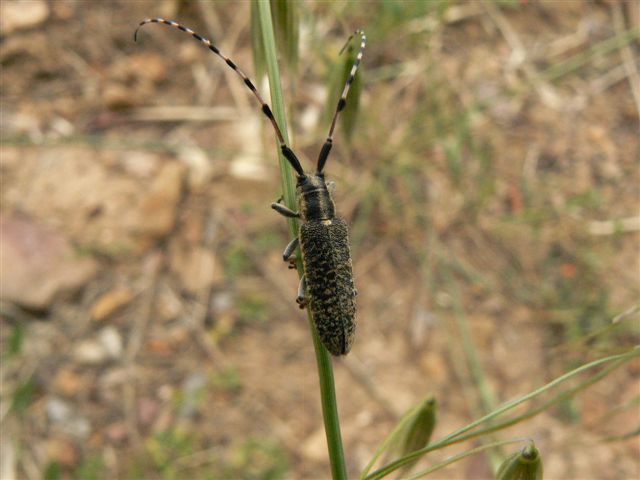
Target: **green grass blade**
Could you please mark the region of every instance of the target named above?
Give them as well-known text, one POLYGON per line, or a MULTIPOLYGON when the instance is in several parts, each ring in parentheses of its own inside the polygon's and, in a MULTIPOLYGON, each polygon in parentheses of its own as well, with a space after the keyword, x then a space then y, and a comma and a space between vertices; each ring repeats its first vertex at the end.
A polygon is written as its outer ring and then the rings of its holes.
MULTIPOLYGON (((478 393, 480 406, 478 409, 483 414, 489 413, 495 409, 497 405, 496 399, 492 389, 489 384, 485 371, 476 348, 470 328, 460 299, 461 297, 459 289, 448 270, 446 270, 445 275, 446 280, 452 290, 453 304, 455 321, 461 341, 461 343, 468 365, 472 380, 476 387, 478 393)), ((489 461, 494 472, 496 471, 504 459, 502 451, 498 450, 490 450, 487 452, 489 461)))
MULTIPOLYGON (((333 480, 347 479, 346 469, 338 416, 333 373, 330 355, 321 343, 316 331, 309 310, 307 310, 317 360, 323 416, 328 446, 332 475, 333 480)), ((289 143, 286 125, 284 103, 278 68, 276 47, 270 5, 269 0, 260 0, 258 4, 258 16, 262 30, 265 56, 270 87, 273 113, 283 133, 286 142, 289 143)), ((295 209, 295 190, 291 167, 278 149, 279 161, 282 180, 284 202, 289 207, 295 209)), ((289 219, 289 228, 292 235, 297 237, 298 227, 296 219, 289 219)), ((298 260, 298 274, 302 275, 301 264, 298 260)))
POLYGON ((297 72, 298 56, 299 34, 299 13, 300 3, 295 0, 270 0, 274 26, 277 39, 277 46, 291 72, 297 72))
MULTIPOLYGON (((380 479, 411 461, 429 452, 437 450, 461 441, 464 434, 477 427, 488 422, 523 403, 536 397, 544 393, 554 387, 574 377, 587 370, 607 363, 614 362, 619 366, 633 358, 640 356, 640 348, 635 348, 624 353, 603 358, 583 365, 559 377, 539 388, 523 396, 507 402, 492 412, 473 422, 459 429, 426 447, 380 468, 365 477, 367 480, 380 479)), ((470 435, 464 439, 470 438, 470 435)))
POLYGON ((265 58, 266 58, 264 48, 263 35, 259 15, 259 7, 257 2, 251 2, 250 5, 251 29, 251 40, 255 74, 255 79, 258 85, 259 85, 266 72, 265 58))
POLYGON ((591 61, 596 56, 603 56, 624 46, 640 38, 640 28, 632 28, 615 36, 602 41, 594 45, 590 48, 573 56, 566 60, 553 65, 542 72, 543 78, 548 81, 554 81, 580 68, 591 61))
POLYGON ((522 442, 522 439, 517 439, 513 440, 497 441, 474 448, 453 456, 444 461, 430 467, 429 468, 416 473, 408 477, 403 477, 403 480, 414 480, 427 475, 443 468, 462 459, 488 450, 492 450, 510 444, 522 442))
MULTIPOLYGON (((276 47, 291 72, 297 72, 299 37, 299 3, 292 0, 270 0, 273 26, 276 39, 276 47)), ((265 73, 266 69, 263 36, 259 14, 259 4, 252 1, 250 5, 251 23, 251 35, 254 65, 258 83, 265 73)))
POLYGON ((492 425, 483 429, 468 433, 455 438, 455 443, 457 443, 485 435, 485 434, 498 431, 509 427, 533 417, 554 406, 566 401, 581 391, 596 383, 607 376, 627 361, 629 359, 623 359, 615 362, 597 374, 566 391, 561 392, 546 402, 519 415, 492 425))

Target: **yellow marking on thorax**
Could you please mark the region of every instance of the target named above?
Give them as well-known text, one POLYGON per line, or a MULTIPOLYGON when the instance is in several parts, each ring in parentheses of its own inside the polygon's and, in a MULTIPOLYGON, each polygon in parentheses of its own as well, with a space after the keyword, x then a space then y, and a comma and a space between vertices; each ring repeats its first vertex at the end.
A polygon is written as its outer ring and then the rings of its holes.
POLYGON ((330 225, 332 224, 332 220, 326 219, 328 220, 324 220, 321 222, 325 225, 330 225))

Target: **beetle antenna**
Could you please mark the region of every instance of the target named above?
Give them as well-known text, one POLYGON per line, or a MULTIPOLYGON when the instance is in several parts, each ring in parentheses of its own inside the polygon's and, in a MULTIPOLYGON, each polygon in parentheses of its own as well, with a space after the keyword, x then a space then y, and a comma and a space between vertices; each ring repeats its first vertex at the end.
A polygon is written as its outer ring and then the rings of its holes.
POLYGON ((264 101, 251 80, 232 60, 224 55, 220 51, 211 41, 179 23, 161 18, 149 18, 140 22, 134 33, 134 41, 137 41, 137 35, 140 28, 145 25, 151 23, 156 23, 170 26, 187 33, 197 40, 202 43, 212 52, 224 60, 226 64, 238 74, 242 79, 244 83, 251 91, 255 97, 261 104, 261 110, 271 123, 276 134, 282 152, 299 176, 304 176, 304 171, 299 161, 289 146, 287 146, 282 133, 268 104, 264 101))
POLYGON ((357 29, 350 35, 345 44, 340 51, 341 55, 355 35, 360 35, 361 39, 360 47, 355 60, 353 64, 340 98, 338 102, 336 110, 332 120, 328 136, 321 150, 318 161, 316 172, 321 174, 332 146, 333 138, 333 134, 339 113, 343 110, 346 105, 347 96, 351 85, 354 79, 365 50, 366 42, 366 36, 363 30, 357 29))

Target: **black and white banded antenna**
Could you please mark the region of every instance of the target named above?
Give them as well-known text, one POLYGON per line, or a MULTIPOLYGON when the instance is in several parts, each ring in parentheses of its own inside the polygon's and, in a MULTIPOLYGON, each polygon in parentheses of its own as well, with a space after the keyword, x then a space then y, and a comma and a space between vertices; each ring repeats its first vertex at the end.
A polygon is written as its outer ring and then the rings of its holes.
POLYGON ((134 41, 137 41, 137 35, 140 28, 145 25, 151 23, 155 23, 167 25, 189 34, 198 41, 203 44, 211 51, 219 57, 223 59, 227 65, 239 75, 261 105, 261 109, 264 114, 269 120, 273 127, 281 148, 282 153, 300 177, 304 177, 305 173, 297 157, 285 141, 281 130, 277 123, 270 107, 263 99, 250 79, 231 59, 226 56, 208 39, 200 35, 189 28, 173 21, 160 18, 151 18, 141 21, 134 33, 134 41))
POLYGON ((333 117, 327 138, 321 150, 317 164, 316 173, 321 174, 332 146, 333 138, 333 134, 339 114, 346 105, 348 92, 353 82, 363 56, 366 45, 366 36, 363 30, 357 29, 351 34, 342 48, 340 52, 341 55, 355 35, 360 35, 361 40, 359 50, 357 54, 337 105, 335 113, 333 117))

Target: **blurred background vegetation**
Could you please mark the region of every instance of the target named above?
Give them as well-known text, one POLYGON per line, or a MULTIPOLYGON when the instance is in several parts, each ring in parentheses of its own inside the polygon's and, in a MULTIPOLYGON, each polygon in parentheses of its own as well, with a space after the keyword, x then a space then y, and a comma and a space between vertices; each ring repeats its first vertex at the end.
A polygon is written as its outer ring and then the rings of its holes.
MULTIPOLYGON (((156 25, 145 27, 134 44, 132 33, 140 20, 153 16, 175 19, 209 38, 253 79, 268 99, 262 66, 254 75, 249 2, 93 2, 4 1, 0 6, 0 59, 2 66, 0 276, 2 327, 1 478, 93 479, 110 478, 326 478, 329 473, 312 345, 305 318, 295 303, 297 279, 280 260, 287 238, 286 224, 267 207, 281 195, 273 132, 243 83, 222 61, 183 33, 156 25)), ((292 146, 308 167, 315 162, 336 103, 343 66, 339 50, 355 27, 366 30, 368 43, 359 77, 359 104, 341 121, 326 175, 337 183, 336 203, 350 226, 359 311, 358 333, 352 354, 334 362, 348 470, 355 476, 403 412, 432 394, 438 403, 437 436, 482 415, 507 399, 529 391, 579 364, 632 347, 639 339, 638 203, 640 6, 637 2, 436 1, 298 2, 298 40, 288 39, 281 66, 292 146)), ((637 361, 611 375, 580 396, 508 431, 508 435, 533 437, 543 457, 548 478, 631 478, 639 476, 637 361)), ((490 478, 490 458, 478 455, 434 474, 434 478, 490 478)))

